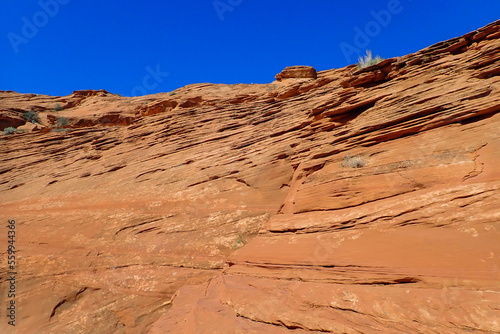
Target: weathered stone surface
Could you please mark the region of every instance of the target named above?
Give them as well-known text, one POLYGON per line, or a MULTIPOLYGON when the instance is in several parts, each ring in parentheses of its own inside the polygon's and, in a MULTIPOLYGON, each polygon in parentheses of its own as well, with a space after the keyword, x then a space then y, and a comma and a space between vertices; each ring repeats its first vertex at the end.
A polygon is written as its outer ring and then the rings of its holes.
MULTIPOLYGON (((317 73, 317 80, 291 81, 261 85, 188 85, 175 93, 126 98, 103 92, 88 92, 56 97, 0 92, 0 110, 15 114, 30 110, 39 111, 40 121, 46 126, 58 116, 71 118, 73 126, 66 131, 45 133, 37 132, 0 137, 0 220, 17 219, 18 333, 373 333, 423 333, 500 332, 500 139, 500 28, 500 21, 477 31, 357 73, 354 66, 317 73), (349 168, 347 155, 364 160, 360 168, 349 168), (57 102, 63 110, 53 110, 57 102)), ((2 259, 0 291, 6 291, 6 268, 2 259)), ((10 333, 2 320, 0 332, 10 333)))
POLYGON ((20 130, 27 132, 39 131, 43 129, 46 129, 47 127, 36 123, 28 122, 23 125, 18 127, 17 129, 20 130))
POLYGON ((289 66, 291 67, 286 67, 283 71, 279 73, 275 76, 276 80, 281 81, 285 79, 316 79, 317 77, 317 73, 315 69, 313 67, 309 66, 289 66))

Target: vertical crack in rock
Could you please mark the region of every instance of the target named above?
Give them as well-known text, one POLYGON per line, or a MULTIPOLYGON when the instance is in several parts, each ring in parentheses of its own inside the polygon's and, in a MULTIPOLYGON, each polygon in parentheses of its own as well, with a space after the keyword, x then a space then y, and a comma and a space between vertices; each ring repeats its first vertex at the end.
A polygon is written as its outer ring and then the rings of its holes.
POLYGON ((472 155, 472 160, 474 163, 474 169, 462 178, 462 181, 465 181, 471 178, 475 177, 479 175, 483 172, 484 168, 484 163, 478 161, 479 155, 480 157, 479 151, 486 146, 487 146, 487 143, 481 146, 474 151, 472 155))

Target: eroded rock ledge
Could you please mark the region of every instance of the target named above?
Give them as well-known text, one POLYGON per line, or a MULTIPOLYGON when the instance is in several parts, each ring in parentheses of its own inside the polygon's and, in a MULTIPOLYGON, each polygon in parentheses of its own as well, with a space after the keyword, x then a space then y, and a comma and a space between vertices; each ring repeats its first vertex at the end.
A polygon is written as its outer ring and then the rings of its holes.
POLYGON ((313 67, 309 66, 289 66, 291 67, 286 67, 282 72, 278 73, 275 77, 277 81, 282 81, 286 79, 316 79, 317 77, 317 73, 315 69, 313 67))

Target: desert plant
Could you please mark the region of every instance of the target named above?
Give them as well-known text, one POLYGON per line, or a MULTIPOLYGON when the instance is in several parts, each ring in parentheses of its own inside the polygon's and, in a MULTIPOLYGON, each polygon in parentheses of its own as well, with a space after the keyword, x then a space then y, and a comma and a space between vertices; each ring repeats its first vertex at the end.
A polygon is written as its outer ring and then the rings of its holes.
POLYGON ((367 49, 366 54, 364 57, 359 57, 357 66, 359 70, 360 69, 365 68, 376 64, 384 60, 386 60, 385 59, 377 55, 374 59, 372 56, 372 53, 369 49, 368 51, 367 49))
POLYGON ((24 113, 23 112, 23 116, 27 122, 31 122, 34 123, 39 122, 39 120, 38 113, 32 110, 24 113))
POLYGON ((169 96, 173 96, 177 94, 176 92, 171 92, 170 91, 169 96))
POLYGON ((358 155, 352 156, 348 153, 343 159, 343 161, 340 165, 345 168, 358 168, 363 167, 366 165, 366 161, 362 156, 358 155))
POLYGON ((60 103, 56 103, 56 104, 53 109, 54 112, 57 112, 63 110, 62 105, 61 107, 60 103))
POLYGON ((69 120, 67 118, 63 117, 58 117, 57 119, 56 126, 60 127, 64 126, 69 125, 69 120))
POLYGON ((17 128, 13 127, 8 127, 3 130, 4 135, 8 135, 13 134, 17 131, 17 128))
POLYGON ((242 245, 244 245, 244 242, 241 234, 238 234, 238 238, 235 244, 232 245, 232 248, 235 249, 236 249, 242 245))

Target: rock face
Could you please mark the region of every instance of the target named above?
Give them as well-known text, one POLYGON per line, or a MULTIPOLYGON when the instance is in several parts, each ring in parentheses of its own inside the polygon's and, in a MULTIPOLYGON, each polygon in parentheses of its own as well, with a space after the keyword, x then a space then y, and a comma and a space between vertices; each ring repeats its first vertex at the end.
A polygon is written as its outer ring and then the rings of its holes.
POLYGON ((21 130, 27 132, 39 131, 45 129, 49 130, 45 127, 39 124, 30 122, 28 122, 21 126, 17 127, 18 130, 21 130))
MULTIPOLYGON (((36 132, 1 136, 0 153, 0 221, 16 219, 17 277, 17 333, 423 333, 500 332, 500 105, 500 21, 464 36, 359 71, 355 66, 319 72, 316 80, 294 81, 261 85, 189 85, 172 92, 128 99, 101 91, 56 97, 0 92, 0 110, 13 120, 24 111, 38 110, 40 121, 48 126, 57 116, 71 119, 71 127, 55 132, 36 132)), ((6 304, 6 248, 2 246, 1 301, 6 304)), ((13 332, 4 319, 0 324, 0 333, 13 332)))
POLYGON ((315 69, 313 67, 309 66, 293 66, 289 67, 286 67, 283 71, 279 73, 275 76, 276 80, 281 81, 285 79, 316 79, 317 77, 317 73, 315 69))

